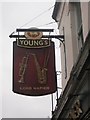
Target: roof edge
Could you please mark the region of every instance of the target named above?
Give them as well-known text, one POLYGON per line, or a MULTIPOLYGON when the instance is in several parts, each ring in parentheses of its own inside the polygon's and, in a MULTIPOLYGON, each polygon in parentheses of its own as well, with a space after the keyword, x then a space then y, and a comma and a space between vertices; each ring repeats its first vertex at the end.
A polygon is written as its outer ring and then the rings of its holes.
POLYGON ((55 2, 55 6, 53 11, 52 18, 57 22, 58 22, 56 18, 57 16, 58 11, 60 4, 60 2, 55 2))

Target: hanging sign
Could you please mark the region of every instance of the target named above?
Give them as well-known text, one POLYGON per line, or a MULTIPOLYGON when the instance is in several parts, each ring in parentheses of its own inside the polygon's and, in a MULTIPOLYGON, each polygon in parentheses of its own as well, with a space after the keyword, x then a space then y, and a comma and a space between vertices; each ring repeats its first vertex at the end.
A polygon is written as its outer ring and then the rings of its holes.
POLYGON ((32 48, 39 48, 46 47, 50 46, 50 41, 46 39, 41 39, 41 38, 43 34, 42 32, 25 32, 25 35, 26 39, 17 39, 17 45, 21 47, 32 48))
MULTIPOLYGON (((28 45, 29 47, 25 44, 21 44, 19 45, 17 41, 14 41, 13 44, 13 91, 16 93, 26 95, 37 96, 49 94, 54 93, 56 90, 56 78, 55 61, 55 55, 54 46, 54 42, 51 41, 47 39, 48 40, 38 39, 42 41, 43 41, 43 47, 41 46, 40 48, 40 44, 35 45, 33 42, 32 48, 30 44, 28 45), (45 41, 50 44, 44 44, 45 41)), ((35 39, 31 39, 31 41, 35 41, 35 39)), ((29 42, 30 39, 24 39, 27 40, 29 42)))

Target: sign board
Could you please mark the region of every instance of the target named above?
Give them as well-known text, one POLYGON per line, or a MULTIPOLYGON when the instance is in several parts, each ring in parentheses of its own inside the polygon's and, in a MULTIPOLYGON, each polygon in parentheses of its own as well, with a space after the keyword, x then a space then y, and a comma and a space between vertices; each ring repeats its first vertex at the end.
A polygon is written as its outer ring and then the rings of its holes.
POLYGON ((51 41, 47 39, 45 39, 31 40, 26 38, 25 40, 21 39, 22 42, 21 43, 19 38, 18 40, 13 42, 13 90, 15 93, 32 96, 37 96, 50 94, 55 92, 57 88, 56 86, 57 82, 56 78, 55 61, 55 55, 54 46, 54 42, 51 41), (41 42, 41 43, 38 42, 42 41, 41 42), (36 40, 36 44, 35 42, 36 40), (29 43, 30 42, 32 43, 29 43))
POLYGON ((29 39, 17 39, 17 45, 21 47, 30 48, 42 48, 50 46, 50 40, 44 39, 39 39, 35 40, 29 39))

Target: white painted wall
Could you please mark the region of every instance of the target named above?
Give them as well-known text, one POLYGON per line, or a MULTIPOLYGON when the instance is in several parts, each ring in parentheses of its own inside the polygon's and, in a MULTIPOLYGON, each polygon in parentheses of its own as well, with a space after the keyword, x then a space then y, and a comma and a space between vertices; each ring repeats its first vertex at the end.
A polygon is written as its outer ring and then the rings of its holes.
POLYGON ((59 14, 63 14, 60 16, 62 16, 61 21, 59 24, 59 28, 60 34, 64 34, 65 36, 65 40, 66 54, 66 58, 67 62, 66 60, 67 70, 67 76, 65 79, 65 56, 63 44, 61 46, 61 58, 62 72, 62 85, 63 91, 66 85, 68 80, 69 80, 70 74, 72 68, 73 62, 73 53, 72 48, 73 50, 72 45, 72 40, 71 31, 70 16, 69 12, 68 3, 64 3, 66 4, 62 4, 62 10, 60 9, 62 11, 58 11, 62 13, 59 14), (64 26, 64 30, 63 32, 63 28, 64 26))
MULTIPOLYGON (((79 54, 78 42, 78 38, 76 30, 77 30, 77 27, 75 26, 76 22, 75 12, 74 3, 73 5, 68 3, 68 2, 64 3, 61 3, 60 9, 58 11, 57 17, 56 17, 59 22, 58 21, 58 26, 60 34, 63 34, 63 26, 64 28, 65 39, 66 51, 66 58, 67 62, 66 60, 67 66, 67 77, 65 80, 65 61, 64 54, 63 43, 61 46, 61 58, 62 74, 62 85, 63 91, 65 87, 67 83, 67 82, 69 79, 71 71, 73 66, 76 62, 79 54)), ((90 3, 88 4, 87 2, 82 2, 81 5, 82 18, 83 28, 83 32, 84 40, 85 42, 89 29, 89 22, 88 18, 89 20, 88 15, 89 15, 88 10, 89 8, 88 7, 90 4, 90 3)))

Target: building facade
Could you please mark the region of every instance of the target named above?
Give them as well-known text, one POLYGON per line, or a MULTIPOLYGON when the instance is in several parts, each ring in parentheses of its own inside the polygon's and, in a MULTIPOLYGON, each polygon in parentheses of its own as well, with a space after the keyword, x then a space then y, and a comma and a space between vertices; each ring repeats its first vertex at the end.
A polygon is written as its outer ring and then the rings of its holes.
POLYGON ((52 120, 59 120, 64 118, 68 118, 72 120, 76 119, 89 120, 90 118, 90 86, 89 88, 90 84, 90 22, 89 24, 90 18, 90 14, 89 16, 90 8, 90 2, 56 2, 55 5, 52 16, 53 19, 57 22, 60 35, 64 35, 64 41, 63 39, 60 46, 61 48, 61 57, 62 77, 62 94, 58 100, 58 104, 54 112, 53 113, 52 120))

